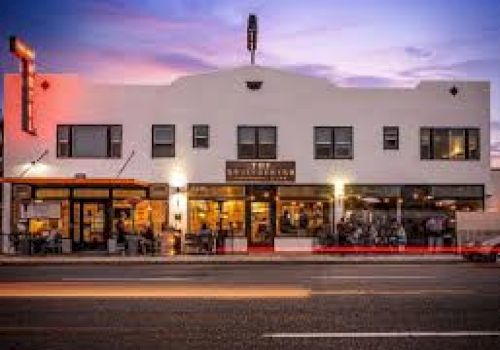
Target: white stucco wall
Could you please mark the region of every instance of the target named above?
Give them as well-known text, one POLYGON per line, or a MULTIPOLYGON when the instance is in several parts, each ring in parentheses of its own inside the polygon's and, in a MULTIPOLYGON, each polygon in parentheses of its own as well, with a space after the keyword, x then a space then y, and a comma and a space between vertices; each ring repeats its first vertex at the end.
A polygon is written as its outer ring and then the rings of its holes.
POLYGON ((5 83, 5 177, 18 176, 31 160, 35 159, 47 148, 50 154, 26 176, 71 177, 83 171, 89 177, 114 177, 132 150, 137 153, 121 177, 168 183, 174 172, 181 173, 189 183, 221 183, 225 181, 225 161, 237 159, 237 125, 277 125, 278 143, 277 160, 296 160, 297 183, 329 183, 338 178, 350 183, 383 184, 435 183, 486 184, 489 193, 489 146, 490 94, 488 82, 423 82, 414 88, 402 89, 367 89, 338 87, 325 80, 261 67, 243 67, 179 79, 170 86, 91 85, 72 75, 38 75, 35 102, 37 136, 28 135, 20 130, 20 81, 18 75, 6 75, 5 83), (123 124, 123 159, 57 159, 56 154, 56 124, 123 124), (423 126, 448 127, 477 127, 481 129, 481 161, 420 161, 419 129, 423 126), (354 160, 315 160, 313 153, 313 126, 354 126, 354 160), (151 124, 176 124, 176 158, 151 159, 151 124), (210 149, 202 150, 192 149, 192 124, 210 124, 210 149), (382 129, 383 125, 400 127, 400 147, 398 151, 383 150, 382 129), (249 91, 245 85, 245 80, 263 80, 263 88, 258 91, 249 91), (453 84, 459 88, 459 94, 454 97, 448 91, 453 84), (39 86, 46 79, 51 86, 45 91, 39 86))

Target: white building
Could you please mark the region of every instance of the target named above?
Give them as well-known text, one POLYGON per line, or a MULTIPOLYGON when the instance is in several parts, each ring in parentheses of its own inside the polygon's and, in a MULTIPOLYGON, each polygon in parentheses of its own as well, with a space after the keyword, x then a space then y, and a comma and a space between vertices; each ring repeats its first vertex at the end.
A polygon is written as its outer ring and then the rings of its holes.
POLYGON ((425 81, 412 88, 367 89, 338 87, 326 80, 258 66, 247 66, 182 78, 166 86, 93 85, 73 75, 37 74, 34 95, 34 135, 21 130, 21 81, 18 75, 5 75, 5 153, 4 204, 3 230, 6 234, 26 227, 31 232, 57 227, 80 248, 99 247, 115 229, 119 218, 137 229, 151 223, 156 233, 167 226, 173 226, 184 233, 198 232, 203 224, 238 237, 252 245, 274 245, 278 249, 307 244, 314 238, 321 239, 331 233, 342 216, 359 216, 369 221, 386 222, 393 220, 403 222, 410 238, 419 239, 424 236, 422 222, 435 212, 449 216, 448 230, 452 231, 455 210, 484 210, 486 197, 490 194, 490 91, 489 82, 425 81))

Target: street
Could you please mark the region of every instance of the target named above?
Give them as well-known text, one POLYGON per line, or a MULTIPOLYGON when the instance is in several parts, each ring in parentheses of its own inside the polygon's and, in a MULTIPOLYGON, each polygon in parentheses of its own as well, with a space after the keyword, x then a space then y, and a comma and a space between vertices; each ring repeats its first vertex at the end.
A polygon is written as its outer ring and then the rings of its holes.
POLYGON ((500 347, 500 264, 457 264, 306 265, 302 264, 194 265, 61 265, 0 266, 0 349, 7 349, 281 349, 496 349, 500 347))

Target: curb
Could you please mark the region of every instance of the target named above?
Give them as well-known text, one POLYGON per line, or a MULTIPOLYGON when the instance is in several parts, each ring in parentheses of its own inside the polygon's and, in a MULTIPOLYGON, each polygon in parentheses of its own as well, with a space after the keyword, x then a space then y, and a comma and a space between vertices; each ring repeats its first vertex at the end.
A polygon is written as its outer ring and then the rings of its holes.
POLYGON ((423 256, 407 256, 403 258, 395 256, 338 256, 334 257, 328 256, 303 257, 271 256, 241 256, 237 257, 217 256, 191 256, 182 258, 174 257, 73 257, 38 257, 34 258, 0 257, 0 266, 39 265, 148 265, 230 265, 285 264, 387 264, 453 264, 468 263, 460 256, 435 256, 431 257, 423 256))

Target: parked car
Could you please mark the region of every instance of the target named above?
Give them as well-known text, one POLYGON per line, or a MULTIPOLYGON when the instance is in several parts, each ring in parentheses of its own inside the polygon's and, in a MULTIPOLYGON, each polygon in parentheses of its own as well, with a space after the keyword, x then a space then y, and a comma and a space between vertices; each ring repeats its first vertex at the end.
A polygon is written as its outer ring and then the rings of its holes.
POLYGON ((464 258, 469 261, 478 262, 496 262, 500 251, 500 233, 497 235, 482 241, 471 241, 466 243, 462 254, 464 258))

